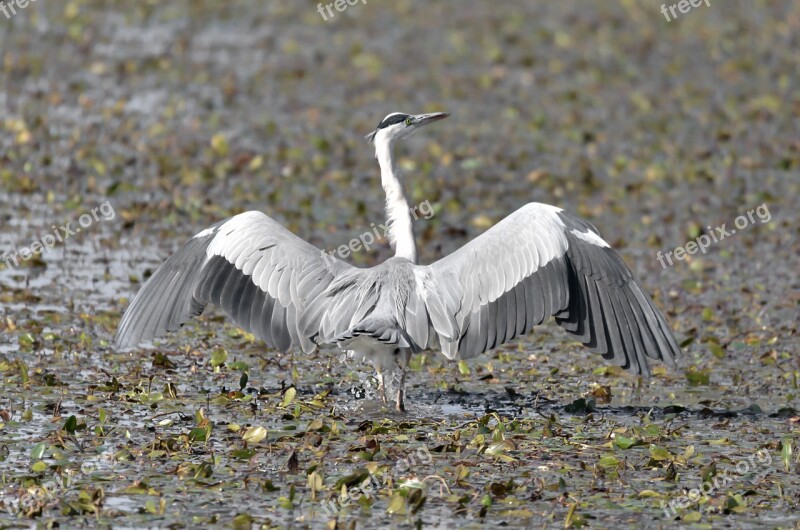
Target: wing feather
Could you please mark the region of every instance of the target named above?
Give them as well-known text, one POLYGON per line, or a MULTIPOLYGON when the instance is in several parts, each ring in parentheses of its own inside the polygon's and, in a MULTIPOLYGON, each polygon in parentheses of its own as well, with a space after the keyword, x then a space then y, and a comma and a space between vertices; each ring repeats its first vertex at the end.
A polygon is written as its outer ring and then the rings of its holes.
POLYGON ((493 348, 524 333, 554 315, 558 324, 595 352, 637 373, 648 374, 647 358, 660 359, 672 365, 680 350, 665 318, 633 278, 627 266, 600 236, 591 224, 551 206, 531 203, 511 214, 482 235, 447 257, 420 269, 429 279, 429 292, 425 301, 434 331, 439 334, 442 352, 450 358, 468 358, 493 348), (458 340, 449 328, 445 334, 446 322, 454 322, 458 340))
POLYGON ((127 348, 175 330, 191 318, 200 314, 208 302, 219 306, 241 326, 251 332, 271 346, 284 351, 294 347, 311 352, 322 339, 322 321, 329 315, 331 329, 343 328, 337 316, 329 314, 338 299, 327 291, 337 277, 348 274, 357 275, 359 270, 323 253, 290 232, 262 212, 246 212, 216 224, 191 239, 162 265, 145 284, 125 312, 118 328, 116 343, 119 348, 127 348))

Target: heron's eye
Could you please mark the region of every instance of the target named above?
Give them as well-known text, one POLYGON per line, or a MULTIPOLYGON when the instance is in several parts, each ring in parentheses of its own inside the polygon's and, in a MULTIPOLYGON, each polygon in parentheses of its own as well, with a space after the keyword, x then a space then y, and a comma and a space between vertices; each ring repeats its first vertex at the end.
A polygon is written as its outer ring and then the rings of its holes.
POLYGON ((410 126, 412 123, 412 118, 410 117, 408 117, 405 121, 406 126, 410 126))

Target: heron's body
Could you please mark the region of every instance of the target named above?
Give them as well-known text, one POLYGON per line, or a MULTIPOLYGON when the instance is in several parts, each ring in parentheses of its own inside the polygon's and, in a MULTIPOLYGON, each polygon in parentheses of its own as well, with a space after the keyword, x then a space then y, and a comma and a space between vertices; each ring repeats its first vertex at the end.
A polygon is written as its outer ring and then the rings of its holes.
POLYGON ((394 142, 421 126, 446 116, 441 114, 412 116, 397 113, 388 116, 370 136, 376 147, 395 257, 371 268, 357 268, 321 252, 261 212, 244 212, 199 233, 164 263, 139 292, 120 323, 116 344, 126 348, 179 327, 210 303, 221 307, 239 324, 272 347, 285 351, 295 347, 309 353, 321 344, 335 344, 352 356, 374 363, 383 390, 385 373, 395 374, 396 407, 403 409, 404 370, 411 354, 430 348, 439 350, 450 359, 467 359, 527 333, 552 315, 566 331, 603 356, 636 373, 648 374, 647 356, 672 364, 680 350, 664 317, 632 277, 630 271, 592 225, 551 205, 528 203, 464 247, 430 265, 417 265, 417 253, 407 201, 392 158, 394 142))

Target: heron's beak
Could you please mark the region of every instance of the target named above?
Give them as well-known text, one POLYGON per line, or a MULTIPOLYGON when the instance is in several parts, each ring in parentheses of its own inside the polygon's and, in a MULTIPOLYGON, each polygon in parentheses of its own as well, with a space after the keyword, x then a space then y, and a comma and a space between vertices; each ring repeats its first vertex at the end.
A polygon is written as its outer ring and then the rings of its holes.
POLYGON ((414 116, 415 125, 422 126, 441 120, 448 117, 449 113, 444 112, 435 113, 423 114, 414 116))

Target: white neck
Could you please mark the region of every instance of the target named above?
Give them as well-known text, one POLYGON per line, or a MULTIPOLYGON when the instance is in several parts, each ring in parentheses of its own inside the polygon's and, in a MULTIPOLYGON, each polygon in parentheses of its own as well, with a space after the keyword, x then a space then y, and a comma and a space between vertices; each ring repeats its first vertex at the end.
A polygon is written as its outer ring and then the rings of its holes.
POLYGON ((409 207, 404 192, 400 176, 394 161, 391 142, 387 141, 377 141, 376 146, 376 157, 379 163, 381 171, 382 186, 386 195, 386 211, 389 229, 389 237, 390 243, 395 249, 395 256, 404 258, 413 263, 417 264, 417 253, 409 207))

